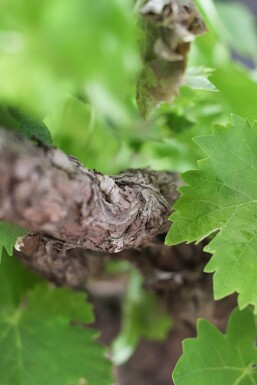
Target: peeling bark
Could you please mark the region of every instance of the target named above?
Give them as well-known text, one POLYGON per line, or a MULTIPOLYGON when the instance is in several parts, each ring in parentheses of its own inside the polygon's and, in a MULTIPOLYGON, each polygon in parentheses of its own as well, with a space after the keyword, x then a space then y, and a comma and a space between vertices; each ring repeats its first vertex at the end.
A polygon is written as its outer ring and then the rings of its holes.
POLYGON ((15 133, 0 129, 0 219, 10 221, 36 232, 52 237, 59 241, 59 248, 65 250, 77 247, 112 253, 121 251, 126 248, 137 247, 149 242, 158 234, 167 231, 169 226, 168 219, 171 206, 178 197, 177 187, 180 183, 177 174, 169 172, 156 172, 148 170, 128 170, 115 176, 109 176, 84 168, 75 158, 67 156, 58 149, 39 143, 33 143, 15 133))

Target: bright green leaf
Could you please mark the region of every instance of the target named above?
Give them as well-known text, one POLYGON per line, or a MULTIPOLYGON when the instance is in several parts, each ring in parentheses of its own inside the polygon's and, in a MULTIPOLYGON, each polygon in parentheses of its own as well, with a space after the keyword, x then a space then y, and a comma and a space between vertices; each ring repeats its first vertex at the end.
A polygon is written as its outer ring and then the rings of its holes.
POLYGON ((214 272, 214 291, 216 299, 222 298, 234 292, 239 292, 238 305, 242 308, 249 304, 257 305, 257 172, 257 128, 241 118, 233 115, 233 123, 226 126, 216 126, 212 134, 196 138, 196 142, 207 154, 208 158, 199 162, 199 169, 185 173, 183 178, 187 185, 181 188, 181 196, 174 206, 175 212, 170 218, 174 223, 167 237, 166 241, 168 245, 184 242, 200 241, 209 235, 218 232, 205 251, 215 254, 206 268, 206 272, 214 272))
POLYGON ((18 237, 21 237, 26 235, 27 231, 14 224, 4 221, 0 221, 0 261, 2 255, 3 247, 5 248, 9 255, 12 255, 14 245, 18 237))
POLYGON ((235 309, 229 319, 226 336, 222 334, 211 324, 205 320, 199 320, 197 327, 198 335, 196 339, 188 339, 183 342, 183 355, 178 362, 173 374, 174 385, 257 385, 257 371, 256 367, 257 361, 257 350, 255 346, 256 336, 256 331, 255 320, 252 312, 248 309, 241 311, 235 309))

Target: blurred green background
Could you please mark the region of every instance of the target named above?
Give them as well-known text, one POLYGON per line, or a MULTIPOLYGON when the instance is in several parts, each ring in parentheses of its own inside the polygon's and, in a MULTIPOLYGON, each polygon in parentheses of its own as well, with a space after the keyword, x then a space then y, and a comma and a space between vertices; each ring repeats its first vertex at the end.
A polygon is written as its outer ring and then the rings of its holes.
MULTIPOLYGON (((139 41, 142 37, 140 20, 134 1, 130 0, 123 1, 117 0, 91 2, 82 0, 47 0, 43 2, 12 0, 1 0, 0 29, 0 124, 19 130, 26 125, 26 119, 18 117, 12 111, 21 111, 28 119, 30 127, 46 124, 55 144, 67 153, 77 157, 88 167, 112 174, 128 167, 146 167, 182 171, 194 168, 197 160, 203 156, 200 149, 193 143, 192 138, 212 131, 213 122, 228 122, 232 112, 253 121, 256 117, 255 101, 257 97, 256 69, 257 55, 257 42, 256 21, 253 13, 241 1, 229 1, 195 0, 208 26, 208 33, 196 39, 192 46, 189 61, 189 72, 194 84, 205 84, 207 76, 219 92, 210 91, 210 87, 182 87, 179 95, 172 105, 163 104, 155 110, 147 121, 141 119, 136 102, 136 83, 142 69, 139 41)), ((256 10, 256 2, 247 1, 256 10)))

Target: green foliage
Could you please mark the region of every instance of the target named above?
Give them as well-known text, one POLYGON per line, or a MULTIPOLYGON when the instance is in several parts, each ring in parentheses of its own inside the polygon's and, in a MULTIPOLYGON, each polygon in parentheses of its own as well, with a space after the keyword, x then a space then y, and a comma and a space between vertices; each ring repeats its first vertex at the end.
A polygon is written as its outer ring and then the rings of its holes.
POLYGON ((256 331, 255 320, 252 312, 249 308, 242 311, 235 309, 229 319, 226 336, 222 334, 212 325, 207 321, 202 319, 198 321, 197 329, 198 335, 196 339, 188 339, 183 342, 183 355, 178 362, 173 375, 175 385, 217 385, 215 384, 224 385, 257 385, 257 372, 256 368, 257 360, 257 350, 255 346, 256 336, 256 331))
POLYGON ((239 2, 235 2, 231 3, 220 0, 214 4, 212 0, 195 0, 205 18, 209 28, 217 35, 220 40, 224 41, 237 52, 252 58, 256 63, 257 34, 256 23, 254 15, 242 4, 239 2))
POLYGON ((20 237, 27 235, 27 231, 21 228, 20 227, 5 221, 0 221, 0 261, 2 257, 3 248, 5 248, 8 254, 12 256, 13 250, 13 248, 17 238, 20 237))
POLYGON ((11 304, 15 307, 19 307, 24 295, 27 291, 32 289, 37 284, 42 282, 42 280, 31 273, 22 265, 20 264, 14 256, 10 255, 8 256, 5 251, 3 254, 4 256, 0 268, 0 307, 2 307, 6 304, 11 304))
POLYGON ((0 98, 5 102, 23 107, 27 110, 43 113, 54 110, 60 96, 67 92, 71 92, 75 94, 83 93, 100 109, 100 113, 115 118, 124 117, 123 107, 120 101, 129 85, 139 68, 136 46, 137 31, 135 24, 135 16, 132 10, 133 1, 122 2, 115 0, 94 2, 79 0, 49 0, 41 2, 12 0, 3 0, 1 4, 0 27, 0 50, 1 66, 0 81, 1 85, 0 98))
POLYGON ((147 292, 143 289, 143 279, 140 273, 134 269, 131 273, 124 305, 123 316, 123 323, 121 332, 115 340, 112 347, 112 358, 115 363, 119 365, 127 361, 132 355, 141 339, 162 340, 166 338, 168 333, 171 328, 171 320, 165 309, 161 307, 155 294, 147 292))
POLYGON ((0 273, 0 289, 1 293, 0 302, 0 383, 4 385, 46 385, 78 385, 84 382, 90 385, 110 385, 112 380, 110 363, 104 358, 104 349, 95 341, 96 333, 92 328, 87 328, 86 324, 93 322, 92 306, 85 302, 85 294, 74 293, 66 289, 56 289, 50 288, 45 284, 35 284, 36 280, 31 276, 11 257, 5 258, 0 273))
MULTIPOLYGON (((168 243, 199 241, 211 235, 212 239, 206 250, 214 254, 205 270, 214 273, 214 294, 217 299, 236 291, 240 309, 249 304, 257 305, 256 285, 257 183, 257 123, 251 124, 256 118, 257 82, 256 69, 250 70, 241 64, 246 61, 252 66, 256 65, 257 39, 255 22, 251 14, 240 4, 225 4, 221 0, 217 5, 211 0, 195 0, 207 21, 209 32, 193 43, 183 87, 172 104, 160 102, 171 99, 176 93, 181 79, 173 70, 173 66, 168 68, 168 82, 161 82, 161 94, 155 86, 156 81, 163 78, 162 67, 158 76, 154 75, 150 64, 159 37, 165 38, 174 32, 162 33, 170 18, 147 29, 137 19, 135 11, 144 1, 99 0, 95 2, 80 0, 47 0, 43 1, 3 0, 1 4, 0 25, 0 125, 15 130, 28 137, 56 145, 69 154, 77 156, 87 167, 111 174, 129 167, 148 167, 187 172, 183 177, 187 185, 181 189, 182 195, 174 208, 176 212, 172 216, 174 224, 167 238, 168 243), (242 116, 233 118, 232 124, 224 126, 231 113, 242 116), (213 122, 219 123, 212 132, 213 122), (144 120, 139 113, 149 118, 144 120), (196 164, 207 154, 207 158, 196 164)), ((0 267, 0 385, 74 385, 87 384, 106 385, 112 383, 110 365, 103 357, 103 349, 96 343, 94 330, 84 326, 93 321, 92 309, 85 301, 85 295, 48 287, 16 262, 11 255, 16 238, 25 235, 25 231, 9 223, 0 222, 0 258, 3 250, 6 255, 0 267)), ((257 384, 255 339, 256 333, 252 311, 248 310, 235 310, 230 318, 227 335, 223 335, 205 320, 198 322, 198 338, 184 342, 184 353, 174 373, 175 385, 233 384, 238 385, 257 384)), ((171 319, 159 305, 157 296, 142 289, 142 277, 133 269, 123 309, 122 329, 112 348, 114 362, 119 365, 129 359, 141 339, 164 340, 171 326, 171 319)), ((127 265, 109 267, 123 273, 127 265)))
POLYGON ((60 102, 58 108, 52 113, 47 115, 44 121, 46 125, 50 130, 54 138, 54 142, 67 153, 75 156, 89 168, 94 168, 105 173, 116 171, 117 163, 115 158, 119 151, 120 140, 106 120, 100 118, 97 114, 93 106, 85 103, 70 95, 66 95, 60 102))
POLYGON ((214 290, 216 300, 236 291, 240 294, 238 299, 241 309, 248 304, 257 305, 257 298, 255 290, 257 262, 256 263, 257 233, 256 221, 257 215, 256 195, 257 189, 257 158, 256 154, 257 140, 256 126, 251 126, 247 121, 233 115, 231 124, 225 126, 216 126, 212 135, 199 137, 194 140, 204 150, 208 158, 199 162, 199 169, 185 173, 183 178, 187 185, 181 188, 181 196, 174 206, 176 212, 170 217, 174 223, 166 239, 167 244, 176 244, 184 241, 191 242, 196 240, 198 242, 212 233, 219 231, 206 249, 214 255, 204 271, 211 272, 215 271, 214 280, 214 290), (241 278, 247 276, 247 280, 241 278))

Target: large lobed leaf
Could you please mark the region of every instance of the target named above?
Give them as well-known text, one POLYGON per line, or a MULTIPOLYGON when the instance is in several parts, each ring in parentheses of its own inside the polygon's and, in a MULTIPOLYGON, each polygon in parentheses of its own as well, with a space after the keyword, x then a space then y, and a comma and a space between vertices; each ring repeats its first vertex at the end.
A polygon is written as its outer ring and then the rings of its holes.
POLYGON ((235 309, 230 317, 226 335, 221 334, 212 324, 207 321, 202 319, 198 321, 198 335, 196 339, 188 339, 183 342, 183 355, 180 359, 173 373, 174 385, 257 385, 257 372, 256 368, 257 358, 257 350, 255 346, 256 336, 256 330, 254 317, 252 312, 248 309, 241 311, 235 309))
POLYGON ((52 289, 41 283, 36 285, 37 280, 29 275, 27 271, 15 261, 14 257, 5 257, 0 272, 0 385, 7 385, 100 385, 110 385, 112 381, 110 362, 104 357, 104 350, 95 339, 95 330, 84 325, 93 322, 92 306, 85 302, 85 294, 74 293, 66 289, 52 289))
POLYGON ((200 241, 209 235, 218 232, 205 250, 214 254, 206 268, 205 272, 215 272, 214 279, 214 290, 216 299, 224 297, 236 291, 240 294, 238 298, 240 309, 249 304, 257 305, 257 162, 257 125, 252 126, 245 120, 236 116, 232 116, 232 124, 225 126, 216 126, 212 134, 196 138, 196 142, 207 154, 208 158, 199 162, 199 169, 185 173, 183 178, 187 185, 181 188, 181 196, 174 206, 175 211, 170 218, 174 223, 167 237, 166 241, 168 245, 184 242, 200 241))

